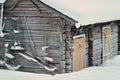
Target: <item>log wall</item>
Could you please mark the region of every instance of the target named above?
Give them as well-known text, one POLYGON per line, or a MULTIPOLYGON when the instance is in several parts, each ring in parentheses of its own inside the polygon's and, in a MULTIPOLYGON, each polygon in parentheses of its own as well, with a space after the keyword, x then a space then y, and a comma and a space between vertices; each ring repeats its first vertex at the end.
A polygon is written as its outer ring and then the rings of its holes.
MULTIPOLYGON (((20 39, 21 43, 26 50, 28 52, 34 55, 38 56, 43 59, 43 55, 44 55, 41 49, 44 46, 50 46, 48 50, 49 55, 48 56, 53 58, 54 60, 53 66, 54 65, 59 69, 55 72, 60 73, 71 72, 72 70, 71 58, 70 54, 71 38, 71 24, 67 21, 59 16, 59 15, 54 13, 50 10, 48 9, 44 6, 40 4, 39 3, 37 0, 23 0, 21 1, 16 5, 15 6, 16 0, 7 0, 7 1, 5 4, 5 10, 4 15, 7 19, 5 21, 5 27, 7 31, 11 32, 11 28, 9 27, 12 27, 16 25, 19 25, 22 32, 19 36, 19 41, 20 39), (28 33, 27 32, 27 26, 29 27, 30 33, 31 36, 34 44, 34 47, 35 49, 32 48, 28 33), (19 22, 14 22, 17 21, 19 22), (15 24, 16 23, 18 24, 15 24)), ((21 71, 25 71, 41 73, 49 73, 42 67, 44 66, 39 66, 39 65, 32 62, 32 61, 30 62, 24 58, 19 55, 15 52, 16 53, 12 53, 16 56, 16 62, 19 64, 23 65, 22 68, 20 68, 21 71)), ((0 41, 1 45, 0 49, 2 57, 3 55, 4 57, 4 43, 9 42, 11 38, 11 37, 8 36, 6 37, 0 41)))
POLYGON ((99 26, 96 27, 92 25, 93 26, 88 26, 89 32, 88 31, 89 38, 88 36, 89 44, 89 54, 88 52, 89 58, 89 66, 96 66, 101 64, 102 62, 102 38, 101 34, 102 30, 101 32, 101 27, 99 26))
POLYGON ((108 26, 110 26, 111 31, 110 34, 110 55, 109 53, 110 58, 111 58, 117 55, 118 53, 118 25, 116 23, 112 23, 112 22, 108 24, 103 24, 105 25, 101 24, 97 25, 99 24, 95 24, 87 26, 87 28, 89 29, 88 36, 89 34, 88 38, 89 46, 88 52, 89 51, 88 55, 89 57, 88 61, 89 59, 89 66, 96 66, 100 65, 103 61, 103 53, 104 55, 103 50, 103 45, 104 45, 102 41, 102 37, 103 39, 102 34, 102 28, 108 26))
POLYGON ((110 58, 112 58, 117 55, 118 55, 118 24, 114 23, 115 24, 111 24, 111 31, 110 44, 111 45, 110 50, 111 54, 110 52, 110 58))

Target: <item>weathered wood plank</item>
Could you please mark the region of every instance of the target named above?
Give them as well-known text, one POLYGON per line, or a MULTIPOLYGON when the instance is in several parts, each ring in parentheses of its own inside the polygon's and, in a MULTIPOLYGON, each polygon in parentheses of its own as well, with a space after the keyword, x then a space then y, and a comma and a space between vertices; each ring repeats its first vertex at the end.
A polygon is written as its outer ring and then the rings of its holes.
POLYGON ((99 59, 94 62, 93 63, 94 66, 97 66, 101 64, 102 62, 101 61, 103 60, 99 59))

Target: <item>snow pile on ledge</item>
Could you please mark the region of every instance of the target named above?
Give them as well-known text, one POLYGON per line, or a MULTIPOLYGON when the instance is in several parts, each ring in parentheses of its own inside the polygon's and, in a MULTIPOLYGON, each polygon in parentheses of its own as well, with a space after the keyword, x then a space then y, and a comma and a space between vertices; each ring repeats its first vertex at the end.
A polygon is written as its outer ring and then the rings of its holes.
POLYGON ((102 65, 104 66, 96 67, 92 67, 84 69, 78 72, 76 72, 65 74, 57 74, 54 76, 49 75, 45 74, 40 74, 28 73, 24 72, 12 71, 4 70, 0 70, 0 80, 120 80, 120 64, 119 59, 120 61, 120 56, 116 56, 116 57, 110 60, 109 60, 102 65))

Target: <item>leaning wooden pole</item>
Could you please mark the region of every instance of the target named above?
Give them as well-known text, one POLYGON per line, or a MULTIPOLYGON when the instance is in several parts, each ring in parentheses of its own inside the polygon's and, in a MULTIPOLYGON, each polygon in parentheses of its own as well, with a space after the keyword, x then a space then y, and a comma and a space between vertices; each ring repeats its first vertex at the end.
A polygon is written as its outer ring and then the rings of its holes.
POLYGON ((32 39, 31 33, 30 32, 29 27, 26 16, 24 15, 26 14, 23 14, 26 26, 28 35, 31 43, 31 45, 33 52, 33 54, 34 58, 37 54, 35 47, 35 45, 32 39))

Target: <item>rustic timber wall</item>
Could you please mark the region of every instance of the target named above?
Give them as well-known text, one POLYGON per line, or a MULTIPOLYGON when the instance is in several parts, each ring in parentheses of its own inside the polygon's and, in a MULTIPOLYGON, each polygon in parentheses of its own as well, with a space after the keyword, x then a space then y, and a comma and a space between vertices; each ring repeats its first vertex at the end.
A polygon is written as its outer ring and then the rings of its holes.
POLYGON ((111 44, 111 49, 110 58, 111 58, 117 55, 118 53, 118 24, 116 23, 111 23, 111 38, 110 39, 111 43, 110 46, 111 44))
POLYGON ((92 26, 89 26, 87 27, 89 31, 88 32, 89 37, 88 35, 89 49, 89 54, 88 52, 89 58, 89 66, 91 66, 95 65, 93 66, 101 64, 102 58, 102 40, 101 31, 101 27, 100 26, 96 26, 96 28, 93 24, 92 26))
MULTIPOLYGON (((31 53, 31 54, 39 56, 41 58, 43 58, 43 53, 41 49, 44 46, 50 46, 48 52, 50 57, 54 58, 54 65, 58 68, 57 73, 71 72, 72 70, 72 63, 70 54, 71 38, 71 27, 70 29, 71 24, 67 21, 59 16, 60 15, 55 14, 44 6, 40 4, 39 3, 37 0, 24 0, 15 5, 16 1, 17 0, 7 0, 6 4, 5 5, 5 12, 4 16, 7 18, 5 27, 11 25, 11 21, 9 21, 9 19, 16 20, 20 23, 17 24, 20 24, 20 27, 22 31, 21 35, 19 36, 22 43, 27 52, 31 53), (27 25, 28 26, 30 30, 30 34, 34 43, 34 47, 35 49, 32 48, 31 43, 28 37, 27 29, 27 25), (8 23, 7 21, 8 19, 8 23)), ((16 53, 12 53, 16 56, 16 59, 17 63, 23 65, 21 69, 20 67, 20 70, 25 71, 42 73, 46 73, 46 71, 43 67, 36 64, 31 61, 32 62, 30 62, 16 53)), ((4 48, 2 44, 8 42, 9 38, 8 38, 3 41, 3 39, 1 39, 1 46, 0 50, 4 55, 4 48)), ((14 26, 13 24, 12 26, 14 26)))
POLYGON ((111 22, 113 21, 110 22, 100 23, 88 25, 83 26, 83 29, 77 29, 73 27, 72 30, 72 36, 76 35, 85 34, 85 41, 86 39, 85 43, 86 42, 85 50, 86 54, 85 52, 86 57, 85 55, 86 63, 86 67, 93 66, 97 66, 103 63, 103 54, 104 56, 103 49, 103 44, 104 46, 103 39, 103 34, 102 32, 104 27, 105 27, 109 26, 110 28, 110 51, 109 58, 111 58, 117 55, 118 53, 118 23, 115 21, 111 22))
POLYGON ((111 31, 110 34, 110 52, 109 56, 111 56, 108 58, 111 58, 117 55, 118 53, 118 25, 115 23, 110 22, 108 23, 104 23, 89 25, 85 28, 88 28, 89 31, 88 32, 89 37, 88 35, 89 48, 88 51, 89 59, 88 57, 89 62, 89 66, 96 66, 100 65, 103 61, 103 53, 104 55, 103 50, 103 46, 104 44, 102 40, 103 36, 102 38, 102 31, 103 27, 110 26, 111 31))

